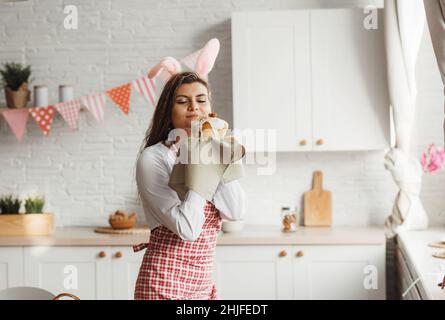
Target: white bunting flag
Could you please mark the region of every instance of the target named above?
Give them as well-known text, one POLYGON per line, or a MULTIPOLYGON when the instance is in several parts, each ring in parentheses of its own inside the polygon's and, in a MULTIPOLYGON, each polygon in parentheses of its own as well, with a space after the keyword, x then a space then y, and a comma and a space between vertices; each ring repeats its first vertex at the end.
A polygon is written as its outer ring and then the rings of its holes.
POLYGON ((148 101, 152 101, 151 102, 154 108, 156 105, 156 88, 155 81, 152 79, 147 78, 149 77, 144 77, 133 81, 133 85, 137 92, 142 96, 148 101))
POLYGON ((105 97, 105 93, 102 93, 93 95, 89 96, 83 97, 81 99, 82 103, 93 115, 98 122, 102 121, 104 118, 105 97))
POLYGON ((61 114, 63 118, 72 130, 76 130, 77 128, 77 124, 79 116, 79 112, 81 105, 80 101, 78 100, 70 100, 72 101, 61 102, 54 105, 57 111, 61 114))

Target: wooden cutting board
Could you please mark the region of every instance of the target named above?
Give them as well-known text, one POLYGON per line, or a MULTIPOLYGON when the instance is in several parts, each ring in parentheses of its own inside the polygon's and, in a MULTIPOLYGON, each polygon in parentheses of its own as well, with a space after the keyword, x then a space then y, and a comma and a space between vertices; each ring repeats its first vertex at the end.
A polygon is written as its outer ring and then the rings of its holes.
POLYGON ((322 184, 323 180, 322 171, 315 171, 313 174, 313 185, 312 190, 308 191, 304 193, 304 226, 331 226, 332 222, 332 199, 331 192, 324 190, 322 184))

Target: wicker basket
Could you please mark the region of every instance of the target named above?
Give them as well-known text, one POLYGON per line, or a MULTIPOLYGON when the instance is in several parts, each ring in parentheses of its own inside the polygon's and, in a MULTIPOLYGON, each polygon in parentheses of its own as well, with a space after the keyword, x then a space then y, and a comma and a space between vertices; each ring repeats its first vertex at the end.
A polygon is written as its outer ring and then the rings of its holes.
POLYGON ((119 210, 118 209, 115 213, 109 216, 109 222, 113 229, 129 229, 133 227, 136 224, 137 220, 137 215, 134 213, 130 215, 129 215, 123 211, 119 210))
POLYGON ((129 220, 121 221, 116 221, 110 220, 109 222, 113 229, 128 229, 133 228, 136 223, 136 219, 127 219, 129 220))
POLYGON ((69 293, 62 293, 58 295, 53 298, 52 300, 61 300, 62 297, 69 297, 73 299, 74 300, 79 300, 81 299, 77 296, 73 294, 69 293))

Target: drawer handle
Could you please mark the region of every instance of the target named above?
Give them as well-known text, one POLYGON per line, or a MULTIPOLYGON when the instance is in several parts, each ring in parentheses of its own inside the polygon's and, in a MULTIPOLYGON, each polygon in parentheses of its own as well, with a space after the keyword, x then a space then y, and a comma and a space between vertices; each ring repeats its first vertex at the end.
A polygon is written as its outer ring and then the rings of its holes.
POLYGON ((306 139, 302 139, 301 141, 300 139, 299 145, 301 146, 305 146, 307 144, 307 140, 306 139))
POLYGON ((101 259, 102 258, 106 257, 106 252, 102 251, 101 252, 100 251, 98 255, 101 259))
POLYGON ((303 257, 304 256, 304 252, 300 250, 300 252, 299 250, 296 254, 296 257, 303 257))
POLYGON ((121 251, 119 251, 115 253, 115 257, 117 258, 121 258, 123 255, 121 251))
POLYGON ((316 142, 317 145, 323 145, 324 144, 324 140, 322 139, 318 139, 316 142))
POLYGON ((281 252, 280 250, 279 257, 283 257, 287 256, 287 254, 286 250, 282 250, 281 252))

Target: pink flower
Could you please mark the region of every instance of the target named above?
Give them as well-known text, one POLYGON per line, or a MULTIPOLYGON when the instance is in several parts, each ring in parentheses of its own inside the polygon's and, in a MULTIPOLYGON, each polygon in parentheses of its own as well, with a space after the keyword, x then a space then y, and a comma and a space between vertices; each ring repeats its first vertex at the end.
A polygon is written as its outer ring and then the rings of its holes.
POLYGON ((428 147, 427 152, 422 152, 422 154, 420 160, 421 165, 424 172, 434 173, 435 172, 440 170, 444 167, 445 163, 445 151, 443 148, 437 147, 433 144, 430 144, 428 147))

